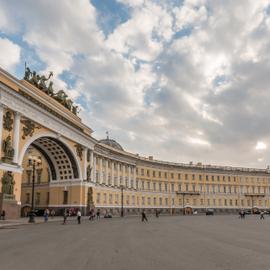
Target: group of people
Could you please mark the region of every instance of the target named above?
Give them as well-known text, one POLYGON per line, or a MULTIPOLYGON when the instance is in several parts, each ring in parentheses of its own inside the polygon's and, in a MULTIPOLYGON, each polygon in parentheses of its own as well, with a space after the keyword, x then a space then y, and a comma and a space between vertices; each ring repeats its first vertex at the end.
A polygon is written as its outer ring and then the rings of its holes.
MULTIPOLYGON (((244 210, 240 210, 239 213, 239 218, 241 219, 245 219, 246 212, 244 210)), ((260 214, 260 219, 264 219, 264 215, 268 212, 262 211, 258 214, 260 214)))

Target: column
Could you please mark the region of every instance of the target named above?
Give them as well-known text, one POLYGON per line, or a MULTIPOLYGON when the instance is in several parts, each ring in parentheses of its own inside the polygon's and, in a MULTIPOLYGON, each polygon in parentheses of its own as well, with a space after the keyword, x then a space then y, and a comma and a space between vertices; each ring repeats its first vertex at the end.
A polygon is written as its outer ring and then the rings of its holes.
POLYGON ((111 185, 114 186, 115 185, 114 178, 114 164, 115 164, 113 160, 111 163, 111 185))
POLYGON ((131 168, 132 167, 128 166, 128 187, 131 188, 131 168))
POLYGON ((123 163, 122 165, 122 179, 120 184, 126 187, 126 167, 123 163))
POLYGON ((120 165, 121 164, 117 163, 117 186, 121 185, 120 184, 120 165))
POLYGON ((100 177, 99 176, 100 180, 99 183, 103 183, 103 164, 102 157, 100 157, 100 162, 99 166, 100 174, 99 173, 100 177))
POLYGON ((91 149, 90 159, 91 173, 91 181, 94 182, 95 173, 94 170, 95 169, 94 166, 94 153, 91 149))
POLYGON ((3 123, 3 114, 4 108, 2 104, 0 104, 0 158, 2 155, 2 139, 3 123))
POLYGON ((136 166, 134 166, 133 169, 133 184, 134 186, 132 187, 136 188, 136 166))
POLYGON ((97 180, 96 177, 96 156, 93 155, 93 164, 92 177, 91 179, 95 184, 97 180))
POLYGON ((105 184, 108 185, 108 159, 106 159, 105 164, 105 184))
POLYGON ((83 179, 81 180, 86 180, 87 178, 87 149, 85 149, 83 155, 83 164, 84 162, 83 169, 83 179))
POLYGON ((20 114, 17 112, 15 112, 14 117, 14 127, 13 140, 14 156, 13 161, 14 163, 18 163, 19 149, 20 130, 20 114))

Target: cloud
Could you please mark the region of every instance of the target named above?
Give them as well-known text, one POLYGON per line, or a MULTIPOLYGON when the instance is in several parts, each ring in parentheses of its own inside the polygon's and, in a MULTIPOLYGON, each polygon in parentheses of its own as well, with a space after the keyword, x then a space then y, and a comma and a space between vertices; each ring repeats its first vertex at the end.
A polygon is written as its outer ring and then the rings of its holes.
POLYGON ((89 0, 32 1, 28 0, 23 2, 18 2, 15 10, 13 1, 0 1, 0 30, 5 36, 0 42, 9 43, 8 48, 14 50, 12 54, 1 54, 9 70, 17 64, 20 59, 19 47, 7 39, 8 35, 22 40, 28 47, 21 48, 27 54, 28 49, 35 52, 37 60, 41 62, 43 71, 54 70, 56 87, 68 88, 69 93, 83 108, 82 119, 95 130, 95 137, 102 138, 106 130, 129 151, 172 161, 185 162, 190 160, 218 164, 266 167, 270 162, 270 155, 262 147, 270 143, 269 89, 270 81, 269 73, 270 65, 269 49, 270 19, 267 9, 270 1, 238 0, 219 1, 213 0, 160 1, 118 0, 127 7, 130 16, 119 22, 107 36, 97 24, 99 13, 89 0), (7 59, 7 55, 12 55, 13 59, 7 59))
POLYGON ((0 63, 1 67, 9 71, 13 72, 13 71, 15 67, 20 61, 20 52, 21 50, 19 46, 6 38, 0 38, 0 63))

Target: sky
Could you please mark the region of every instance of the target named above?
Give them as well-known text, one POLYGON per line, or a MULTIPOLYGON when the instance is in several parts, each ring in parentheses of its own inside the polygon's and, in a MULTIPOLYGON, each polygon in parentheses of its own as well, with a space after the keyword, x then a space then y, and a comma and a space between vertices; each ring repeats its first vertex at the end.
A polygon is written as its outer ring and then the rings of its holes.
POLYGON ((110 137, 119 142, 126 151, 146 156, 152 155, 155 159, 176 162, 193 163, 266 168, 270 163, 270 0, 80 0, 22 0, 0 0, 0 66, 19 78, 23 78, 25 61, 32 70, 42 73, 54 72, 53 82, 57 89, 66 89, 69 95, 81 108, 80 116, 84 122, 94 130, 93 136, 98 139, 104 138, 109 130, 110 137))

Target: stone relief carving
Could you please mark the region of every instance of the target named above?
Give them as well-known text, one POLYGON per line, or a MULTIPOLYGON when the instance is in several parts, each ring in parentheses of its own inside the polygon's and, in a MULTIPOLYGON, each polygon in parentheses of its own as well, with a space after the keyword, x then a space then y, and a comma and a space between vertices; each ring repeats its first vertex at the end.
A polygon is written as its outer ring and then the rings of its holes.
POLYGON ((4 173, 2 177, 2 193, 5 194, 13 195, 14 193, 14 183, 15 185, 14 177, 12 173, 13 172, 8 171, 4 173))
POLYGON ((76 151, 77 155, 80 159, 81 160, 82 160, 84 148, 83 146, 79 144, 75 144, 76 151))
POLYGON ((27 135, 28 136, 32 137, 35 130, 36 129, 40 129, 41 127, 29 119, 23 119, 25 120, 21 120, 21 121, 24 126, 23 125, 23 130, 22 139, 26 139, 27 135))
POLYGON ((7 111, 4 116, 3 119, 3 125, 4 129, 9 131, 10 132, 13 128, 13 124, 12 113, 11 111, 7 111))
POLYGON ((11 162, 13 160, 14 154, 14 150, 12 146, 11 140, 11 136, 9 134, 8 137, 4 140, 3 141, 2 149, 3 149, 4 156, 3 159, 2 157, 3 161, 7 162, 11 162))

